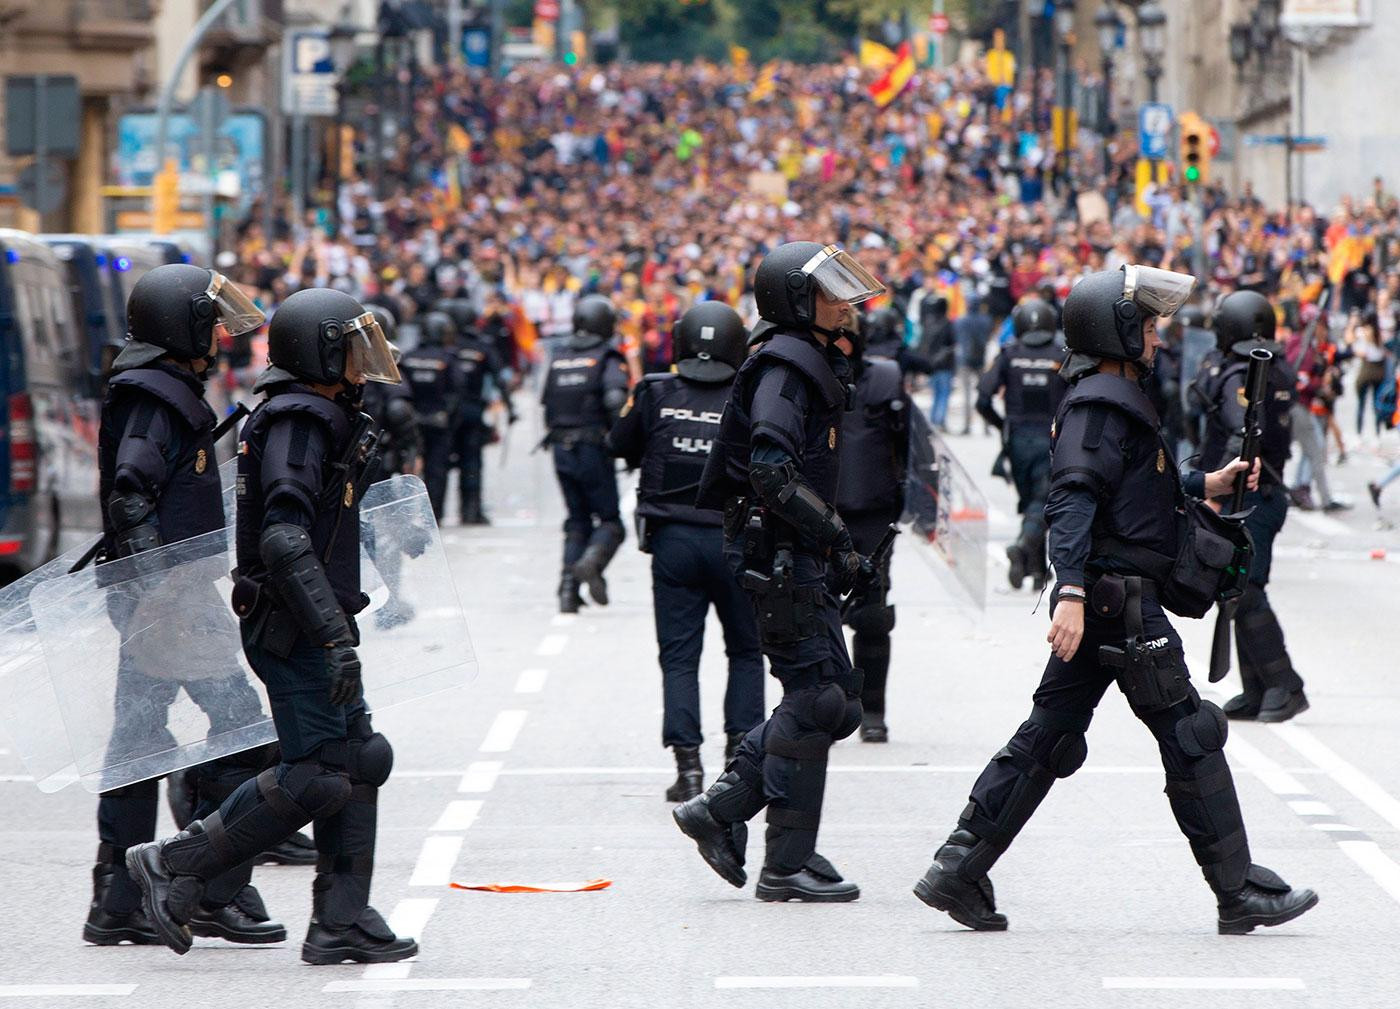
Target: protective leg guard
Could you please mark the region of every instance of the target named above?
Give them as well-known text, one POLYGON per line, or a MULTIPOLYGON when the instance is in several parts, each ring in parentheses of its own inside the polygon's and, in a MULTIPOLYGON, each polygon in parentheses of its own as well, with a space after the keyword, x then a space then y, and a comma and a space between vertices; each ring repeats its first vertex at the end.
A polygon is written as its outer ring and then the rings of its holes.
MULTIPOLYGON (((1048 793, 1056 779, 1069 777, 1082 766, 1087 754, 1084 732, 1088 726, 1088 718, 1050 710, 1036 705, 1026 723, 1047 731, 1034 735, 1036 749, 1044 751, 1038 757, 1010 744, 994 755, 993 764, 1008 764, 1015 772, 1008 796, 991 816, 983 812, 976 801, 970 801, 959 819, 959 828, 977 838, 978 842, 958 863, 958 873, 965 882, 973 883, 982 879, 1023 828, 1048 793)), ((1019 730, 1015 744, 1024 734, 1019 730)))
POLYGON ((1028 562, 1024 545, 1018 540, 1008 546, 1005 551, 1008 559, 1008 580, 1011 587, 1018 590, 1021 588, 1027 574, 1028 562))
POLYGON ((681 831, 695 842, 700 854, 715 872, 737 889, 746 885, 747 877, 743 867, 746 859, 747 829, 746 821, 756 815, 765 805, 757 769, 747 767, 743 773, 735 763, 704 793, 676 807, 672 816, 681 831))
POLYGON ((984 842, 963 828, 954 831, 936 853, 934 862, 922 878, 914 885, 913 892, 925 905, 949 914, 958 923, 976 931, 1003 931, 1008 927, 1007 918, 996 911, 994 888, 986 873, 972 880, 967 879, 962 866, 972 852, 984 842))
POLYGON ((1303 681, 1294 669, 1286 647, 1284 634, 1264 588, 1252 583, 1246 589, 1237 611, 1235 626, 1243 666, 1246 657, 1263 689, 1278 688, 1289 692, 1302 690, 1303 681))
POLYGON ((769 803, 765 844, 765 869, 781 876, 793 875, 803 869, 814 855, 823 801, 829 751, 833 741, 832 734, 824 732, 809 733, 794 740, 780 737, 771 731, 765 743, 767 760, 778 765, 785 764, 786 795, 769 803))
POLYGON ((677 779, 666 791, 665 795, 667 802, 678 803, 687 801, 701 794, 703 786, 703 768, 701 763, 699 747, 678 747, 673 747, 677 768, 677 779))
POLYGON ((106 876, 102 901, 102 909, 113 916, 127 916, 141 906, 141 892, 126 870, 123 860, 127 848, 154 840, 159 806, 159 779, 149 779, 101 794, 97 810, 99 842, 114 853, 108 863, 111 871, 106 876))
POLYGON ((1293 890, 1275 873, 1259 865, 1251 864, 1246 871, 1244 884, 1239 891, 1228 896, 1220 896, 1218 903, 1218 933, 1224 935, 1240 935, 1250 933, 1255 927, 1280 925, 1299 916, 1317 904, 1319 898, 1311 889, 1293 890))
POLYGON ((888 729, 884 718, 885 706, 885 692, 890 661, 891 646, 889 635, 868 635, 858 631, 853 638, 853 663, 864 671, 864 680, 861 694, 862 714, 860 737, 863 742, 882 743, 888 742, 888 729))
POLYGON ((166 777, 166 792, 167 804, 177 829, 183 829, 196 818, 195 808, 197 801, 199 768, 195 767, 176 772, 166 777))

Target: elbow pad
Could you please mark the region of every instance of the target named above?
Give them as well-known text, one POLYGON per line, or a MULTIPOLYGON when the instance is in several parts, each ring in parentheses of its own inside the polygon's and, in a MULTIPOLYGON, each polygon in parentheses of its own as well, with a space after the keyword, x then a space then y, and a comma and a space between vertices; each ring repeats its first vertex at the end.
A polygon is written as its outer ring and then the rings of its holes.
POLYGON ((797 529, 801 534, 825 549, 848 535, 844 523, 835 509, 806 485, 791 463, 779 467, 763 463, 753 463, 750 472, 750 481, 765 505, 776 515, 797 529))
POLYGON ((111 497, 108 504, 108 516, 113 528, 118 555, 122 557, 133 555, 160 547, 162 542, 155 514, 155 503, 152 499, 137 493, 118 493, 111 497))
POLYGON ((603 406, 610 416, 617 417, 627 400, 628 394, 625 389, 615 388, 609 388, 603 392, 603 406))
POLYGON ((269 581, 278 599, 292 615, 297 624, 317 645, 352 641, 348 620, 335 596, 320 560, 315 555, 308 532, 290 523, 277 523, 263 531, 259 544, 260 557, 268 572, 269 581))

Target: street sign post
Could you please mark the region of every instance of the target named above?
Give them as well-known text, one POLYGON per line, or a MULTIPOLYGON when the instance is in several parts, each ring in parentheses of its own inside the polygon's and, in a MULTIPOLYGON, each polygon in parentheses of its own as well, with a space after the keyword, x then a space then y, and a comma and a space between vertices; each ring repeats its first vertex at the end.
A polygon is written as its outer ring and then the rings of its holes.
POLYGON ((5 125, 5 152, 11 156, 33 155, 33 162, 23 170, 18 180, 17 191, 21 202, 43 215, 61 208, 67 197, 67 176, 63 166, 49 162, 49 157, 72 158, 78 155, 81 118, 79 91, 76 76, 10 76, 6 78, 5 125))
POLYGON ((1139 111, 1139 140, 1141 157, 1151 161, 1160 161, 1167 157, 1169 140, 1173 124, 1173 111, 1170 105, 1163 103, 1149 103, 1142 104, 1139 111))
POLYGON ((321 28, 307 28, 290 31, 284 43, 284 87, 283 92, 284 112, 291 116, 335 116, 338 103, 338 74, 333 60, 329 29, 321 28))

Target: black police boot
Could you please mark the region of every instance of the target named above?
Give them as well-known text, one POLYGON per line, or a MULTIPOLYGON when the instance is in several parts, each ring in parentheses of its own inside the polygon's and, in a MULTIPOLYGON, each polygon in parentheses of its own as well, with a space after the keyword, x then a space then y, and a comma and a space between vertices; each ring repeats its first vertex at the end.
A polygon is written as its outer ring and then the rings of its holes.
POLYGON ((257 864, 264 865, 303 866, 316 864, 317 856, 315 846, 311 838, 301 831, 296 831, 282 841, 261 853, 257 859, 257 864))
POLYGON ((93 867, 93 896, 88 915, 83 928, 83 939, 88 943, 102 946, 117 945, 124 941, 139 945, 159 945, 161 941, 143 910, 139 906, 128 913, 111 912, 104 906, 114 874, 119 871, 107 854, 116 850, 103 843, 99 848, 99 860, 93 867))
POLYGON ((1235 696, 1226 702, 1222 708, 1227 718, 1234 720, 1254 720, 1258 718, 1261 706, 1261 699, 1259 695, 1245 692, 1235 696))
POLYGON ((756 888, 756 899, 767 902, 784 902, 792 900, 815 903, 855 902, 860 896, 859 886, 843 878, 827 859, 814 852, 799 871, 789 873, 764 866, 756 888))
POLYGON ((228 904, 211 908, 201 903, 188 922, 190 932, 195 936, 219 938, 238 944, 267 944, 281 942, 287 938, 286 929, 281 923, 271 920, 258 891, 251 884, 243 886, 228 904))
POLYGON ((334 871, 338 857, 322 853, 318 865, 318 872, 313 885, 313 913, 301 954, 303 962, 315 965, 331 965, 349 961, 368 964, 396 962, 417 955, 418 945, 414 939, 395 935, 378 911, 368 905, 371 874, 367 871, 334 871))
POLYGON ((590 597, 594 603, 604 606, 609 604, 607 584, 603 572, 610 558, 611 554, 604 545, 595 544, 588 547, 581 558, 573 565, 572 574, 578 581, 587 585, 590 597))
POLYGON ((460 520, 462 525, 490 525, 490 519, 484 512, 479 491, 473 494, 469 494, 463 498, 462 503, 460 520))
POLYGON ((997 912, 993 887, 987 874, 973 881, 965 880, 958 872, 959 867, 980 840, 970 832, 958 828, 936 852, 932 866, 914 886, 914 894, 926 905, 949 914, 958 923, 977 931, 1000 931, 1008 929, 1008 919, 997 912))
POLYGON ((570 614, 577 613, 584 604, 583 600, 580 594, 578 581, 572 573, 567 572, 562 576, 559 588, 559 605, 561 613, 570 614))
POLYGON ((1257 717, 1258 722, 1273 723, 1283 722, 1309 709, 1309 703, 1303 690, 1290 691, 1285 688, 1270 688, 1265 691, 1257 717))
POLYGON ((685 747, 677 746, 673 747, 677 768, 678 776, 676 780, 665 792, 666 801, 674 803, 685 802, 699 796, 703 789, 703 770, 698 747, 685 747))
POLYGON ((747 733, 743 732, 732 732, 727 734, 726 744, 724 752, 725 762, 726 767, 732 761, 737 753, 740 746, 747 733))
POLYGON ((197 911, 205 880, 218 874, 224 867, 218 863, 201 821, 194 821, 183 831, 168 839, 146 843, 128 848, 125 858, 128 871, 142 890, 144 909, 161 941, 179 955, 187 954, 192 944, 192 933, 187 924, 197 911), (179 853, 179 869, 169 863, 167 856, 179 853))
POLYGON ((888 728, 884 719, 884 711, 875 711, 863 708, 861 718, 860 737, 863 742, 876 743, 887 743, 889 738, 888 728))
POLYGON ((1242 935, 1251 932, 1255 927, 1279 925, 1298 917, 1319 903, 1317 894, 1310 889, 1294 890, 1272 871, 1252 863, 1246 873, 1244 887, 1231 893, 1222 893, 1217 890, 1218 906, 1218 933, 1224 935, 1242 935))
POLYGON ((1008 580, 1013 590, 1021 588, 1027 573, 1028 560, 1023 546, 1019 540, 1006 547, 1005 551, 1009 561, 1008 580))
POLYGON ((681 831, 695 842, 700 854, 715 872, 736 888, 742 888, 748 879, 744 868, 747 840, 747 820, 761 810, 764 804, 762 798, 733 771, 727 771, 706 792, 679 805, 673 811, 673 818, 681 831))

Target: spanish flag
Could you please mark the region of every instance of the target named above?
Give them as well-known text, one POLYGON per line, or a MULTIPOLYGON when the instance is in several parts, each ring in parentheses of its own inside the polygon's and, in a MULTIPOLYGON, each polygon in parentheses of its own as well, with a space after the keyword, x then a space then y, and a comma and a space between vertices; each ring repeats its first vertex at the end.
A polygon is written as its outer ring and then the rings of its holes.
POLYGON ((898 62, 898 56, 888 47, 869 39, 861 39, 859 46, 859 63, 862 68, 873 69, 883 72, 887 70, 898 62))
POLYGON ((878 107, 885 108, 907 87, 915 72, 915 63, 910 42, 906 41, 901 44, 896 52, 897 61, 886 71, 884 75, 870 86, 870 92, 878 107))

